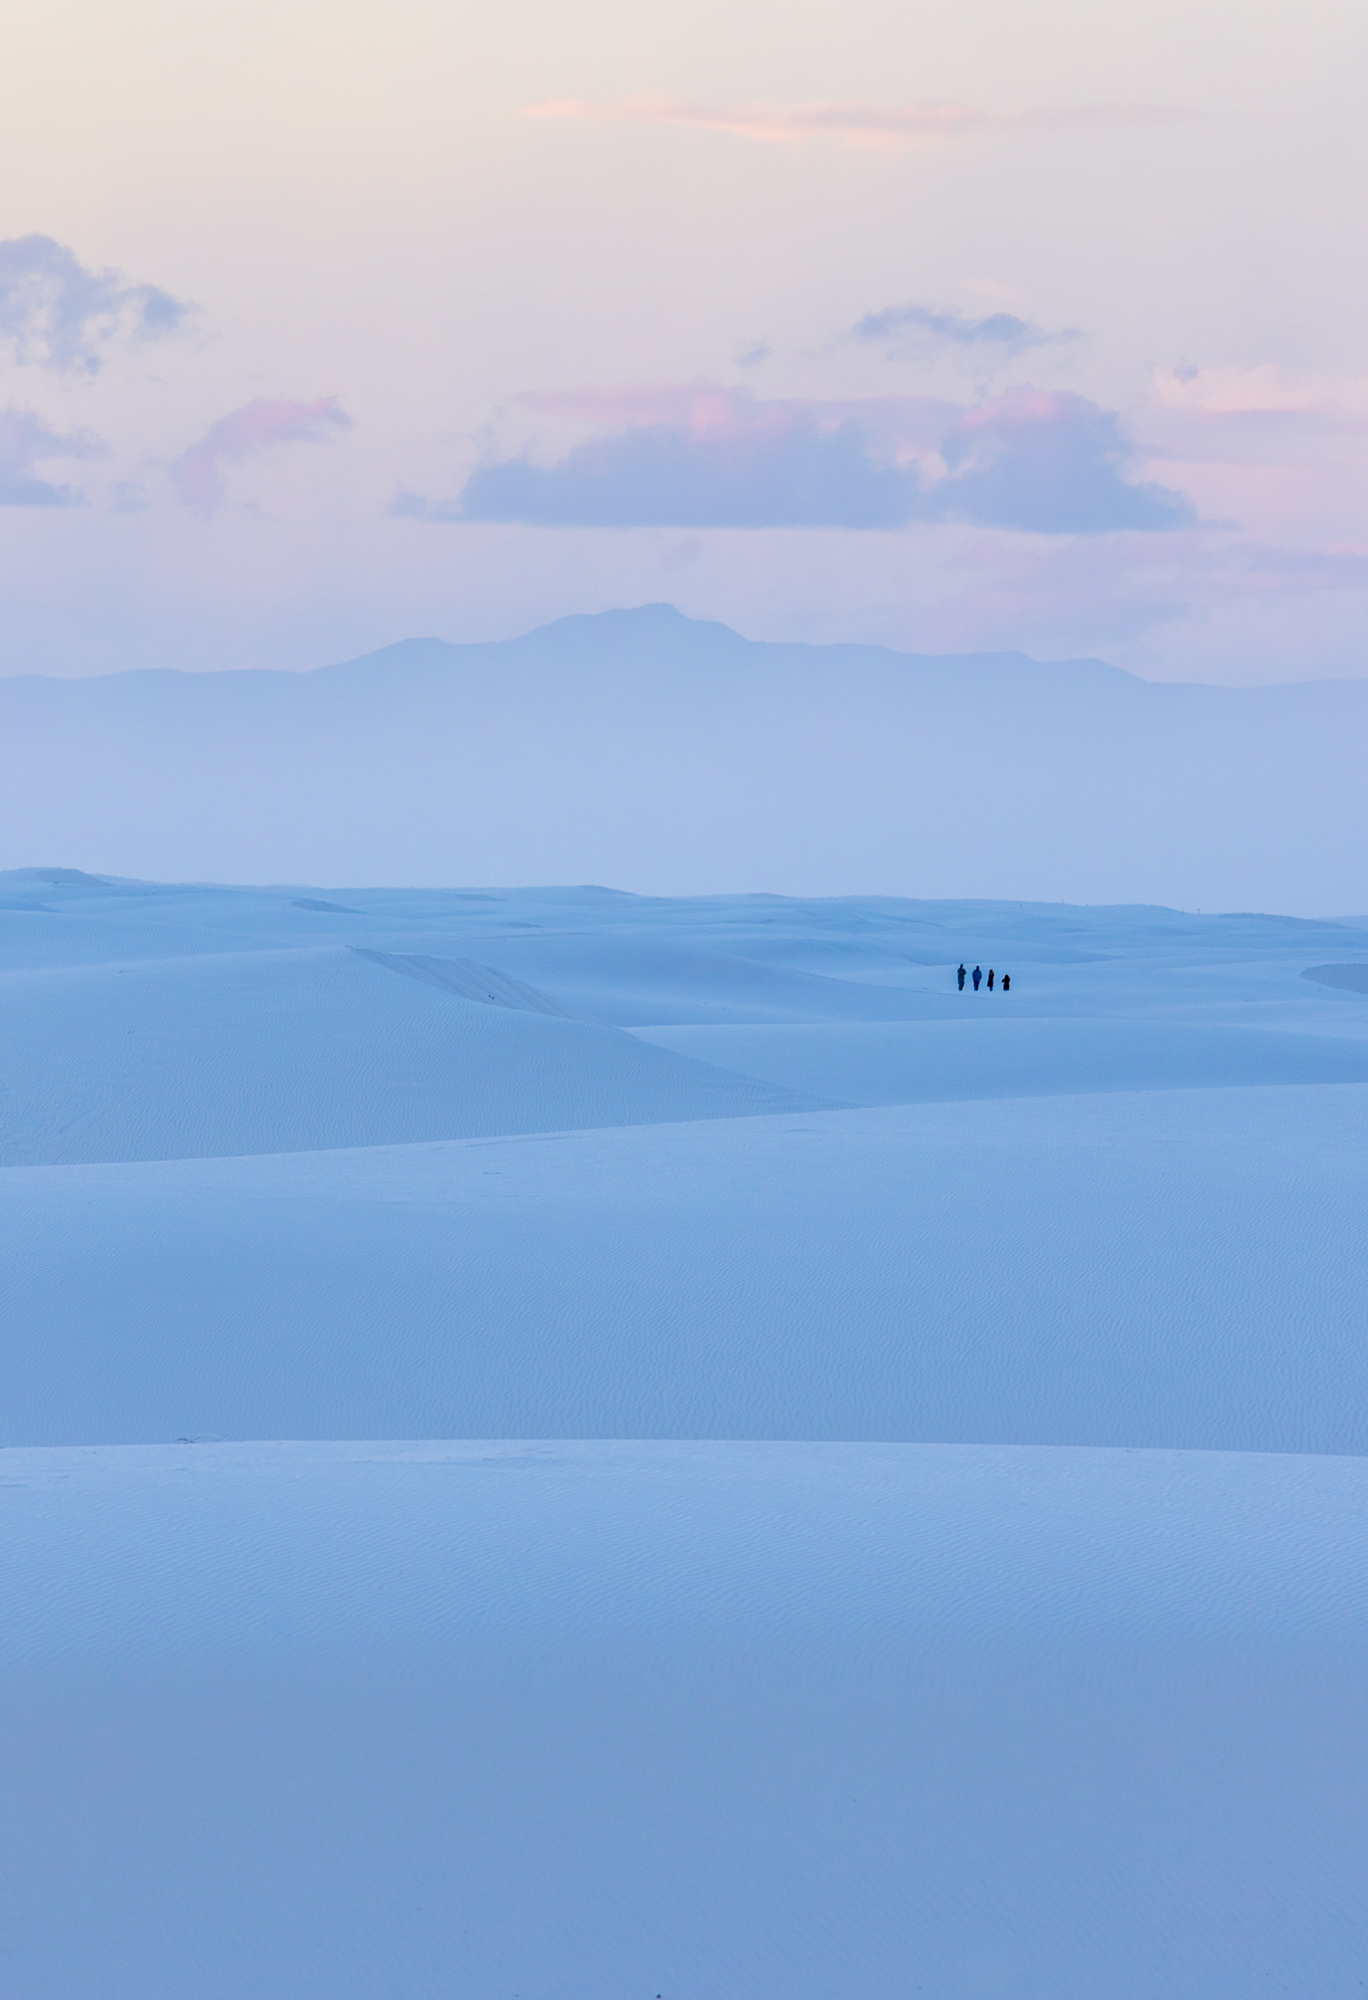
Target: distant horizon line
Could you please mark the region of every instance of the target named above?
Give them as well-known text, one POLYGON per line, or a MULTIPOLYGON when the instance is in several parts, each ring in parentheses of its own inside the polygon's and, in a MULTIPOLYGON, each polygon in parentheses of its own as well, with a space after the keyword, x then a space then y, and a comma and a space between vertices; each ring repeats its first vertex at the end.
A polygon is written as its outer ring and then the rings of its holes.
MULTIPOLYGON (((66 864, 25 864, 0 871, 0 882, 70 891, 78 897, 87 887, 120 893, 195 892, 290 897, 300 890, 320 889, 359 896, 448 895, 469 900, 499 900, 522 896, 602 896, 636 902, 695 903, 774 902, 801 905, 851 903, 916 907, 1157 913, 1215 923, 1248 920, 1292 925, 1307 930, 1368 927, 1368 912, 1308 917, 1294 912, 1242 908, 1206 910, 1153 901, 1097 901, 1031 897, 909 897, 871 890, 808 894, 766 890, 671 892, 629 890, 595 882, 325 883, 310 880, 261 882, 143 877, 88 871, 66 864)), ((293 904, 333 915, 363 916, 367 913, 327 904, 293 904)), ((1336 965, 1311 968, 1301 976, 1342 969, 1336 965)))

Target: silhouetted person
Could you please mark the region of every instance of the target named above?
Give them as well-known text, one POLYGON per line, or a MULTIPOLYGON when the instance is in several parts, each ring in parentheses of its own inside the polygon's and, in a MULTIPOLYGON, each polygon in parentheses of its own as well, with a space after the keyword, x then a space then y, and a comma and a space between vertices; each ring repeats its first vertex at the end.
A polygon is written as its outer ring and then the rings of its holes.
POLYGON ((991 992, 994 986, 994 970, 990 968, 987 975, 987 989, 991 992))
POLYGON ((973 971, 972 978, 973 989, 977 992, 979 989, 982 976, 980 967, 976 965, 973 971))
POLYGON ((1001 990, 1005 995, 1010 989, 1010 975, 1004 972, 1001 982, 1001 990))
POLYGON ((966 977, 966 968, 962 962, 958 968, 957 976, 958 984, 958 989, 962 992, 964 988, 966 977))

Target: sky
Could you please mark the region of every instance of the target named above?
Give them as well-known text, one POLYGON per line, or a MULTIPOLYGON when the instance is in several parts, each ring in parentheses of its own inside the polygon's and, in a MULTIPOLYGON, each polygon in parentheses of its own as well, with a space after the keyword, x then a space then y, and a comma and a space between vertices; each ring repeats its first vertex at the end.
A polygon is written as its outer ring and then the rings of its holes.
POLYGON ((505 1, 498 9, 421 0, 250 0, 208 9, 178 0, 48 0, 9 18, 0 106, 0 673, 84 675, 141 666, 314 668, 407 637, 502 638, 565 614, 664 600, 758 638, 873 641, 923 653, 1019 648, 1042 658, 1097 655, 1147 677, 1241 684, 1368 675, 1368 280, 1361 248, 1368 10, 1336 0, 1158 0, 1142 9, 1088 0, 801 0, 505 1))

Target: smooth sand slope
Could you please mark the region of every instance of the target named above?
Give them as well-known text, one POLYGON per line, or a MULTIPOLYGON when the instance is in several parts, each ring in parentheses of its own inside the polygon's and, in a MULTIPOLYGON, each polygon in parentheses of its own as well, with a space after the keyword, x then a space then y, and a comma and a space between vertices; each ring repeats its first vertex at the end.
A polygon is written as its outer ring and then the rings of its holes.
POLYGON ((4 1441, 152 1442, 208 1433, 230 1438, 436 1435, 858 1438, 1368 1451, 1368 1297, 1362 1232, 1368 1205, 1368 1086, 1078 1096, 723 1120, 387 1149, 118 1167, 11 1169, 0 1176, 0 1238, 9 1306, 4 1441))
POLYGON ((4 1453, 0 1625, 4 1991, 15 2000, 215 2000, 477 1995, 772 1994, 831 2000, 863 1992, 1238 2000, 1254 1991, 1351 1996, 1363 1972, 1368 1773, 1361 1671, 1368 1628, 1363 1460, 903 1446, 478 1444, 173 1447, 4 1453))
POLYGON ((114 1161, 260 1153, 780 1111, 809 1101, 803 1094, 729 1075, 595 1024, 473 999, 434 981, 427 955, 371 954, 336 945, 2 975, 8 1071, 0 1164, 114 1161))
POLYGON ((606 892, 172 889, 41 869, 0 879, 0 1768, 0 1989, 17 2000, 336 2000, 854 1993, 1241 2000, 1264 1989, 1349 2000, 1368 1960, 1368 1750, 1361 1703, 1368 1620, 1368 995, 1368 924, 1014 905, 639 899, 606 892), (1012 971, 1011 994, 957 992, 958 961, 1012 971))

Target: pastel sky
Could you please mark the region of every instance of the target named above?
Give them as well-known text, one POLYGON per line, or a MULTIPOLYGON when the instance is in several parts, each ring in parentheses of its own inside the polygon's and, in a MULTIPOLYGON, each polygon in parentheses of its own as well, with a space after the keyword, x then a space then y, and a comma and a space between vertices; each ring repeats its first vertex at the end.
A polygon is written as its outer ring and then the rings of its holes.
POLYGON ((759 638, 861 639, 929 652, 1019 647, 1043 657, 1094 653, 1150 677, 1252 682, 1368 674, 1368 287, 1362 247, 1368 9, 1344 0, 1152 0, 1143 8, 1089 0, 665 0, 384 1, 45 0, 9 17, 0 105, 0 673, 323 665, 411 635, 496 638, 570 612, 664 600, 759 638))

